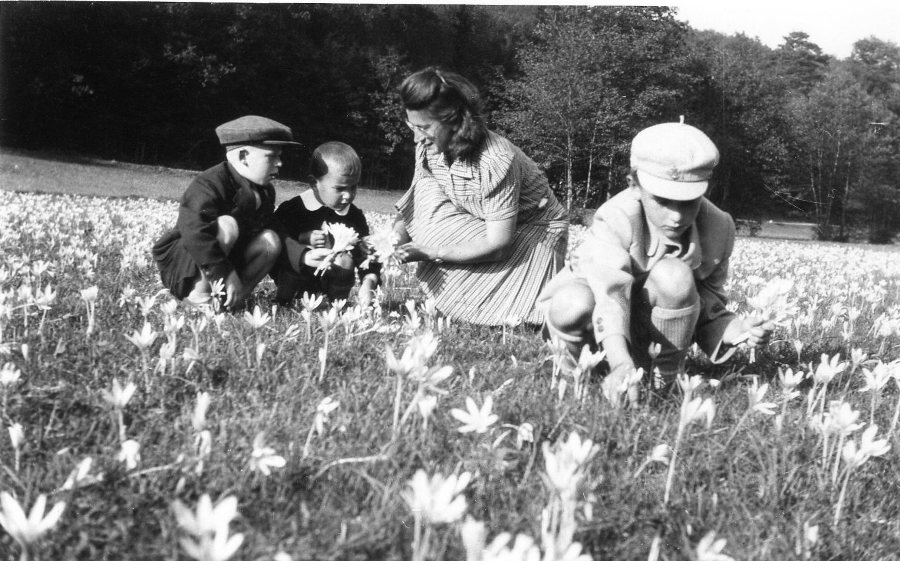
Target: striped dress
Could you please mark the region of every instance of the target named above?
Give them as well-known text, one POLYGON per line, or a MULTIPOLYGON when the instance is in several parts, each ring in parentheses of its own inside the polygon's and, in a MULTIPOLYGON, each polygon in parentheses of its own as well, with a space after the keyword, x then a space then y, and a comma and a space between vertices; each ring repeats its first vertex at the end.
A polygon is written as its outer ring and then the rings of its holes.
POLYGON ((437 310, 454 319, 482 325, 499 325, 509 322, 542 323, 544 314, 534 306, 538 296, 549 279, 563 266, 568 228, 567 213, 550 189, 545 175, 531 159, 509 141, 490 131, 483 148, 471 161, 458 160, 448 166, 443 154, 429 153, 421 145, 417 147, 415 172, 412 185, 396 205, 414 243, 430 246, 457 245, 486 239, 486 222, 518 217, 511 258, 499 262, 470 264, 419 262, 417 276, 426 295, 435 299, 437 310))

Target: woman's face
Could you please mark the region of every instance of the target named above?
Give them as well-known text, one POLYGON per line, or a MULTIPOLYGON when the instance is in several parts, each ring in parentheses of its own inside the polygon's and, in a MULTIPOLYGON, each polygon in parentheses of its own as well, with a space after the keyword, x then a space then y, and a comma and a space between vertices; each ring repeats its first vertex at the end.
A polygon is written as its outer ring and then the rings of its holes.
POLYGON ((423 144, 429 152, 444 153, 449 151, 451 140, 457 127, 436 119, 428 110, 406 110, 407 119, 406 124, 414 133, 414 143, 423 144))

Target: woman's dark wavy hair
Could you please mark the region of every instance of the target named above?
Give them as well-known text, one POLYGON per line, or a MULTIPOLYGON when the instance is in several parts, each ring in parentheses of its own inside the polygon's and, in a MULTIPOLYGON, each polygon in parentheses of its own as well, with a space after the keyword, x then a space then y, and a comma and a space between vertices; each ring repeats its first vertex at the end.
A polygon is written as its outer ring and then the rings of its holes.
POLYGON ((487 130, 482 113, 483 103, 476 87, 468 80, 459 74, 436 67, 427 67, 412 74, 405 79, 399 90, 404 109, 416 111, 427 111, 440 121, 457 127, 450 143, 449 156, 453 159, 471 160, 480 150, 487 136, 487 130))

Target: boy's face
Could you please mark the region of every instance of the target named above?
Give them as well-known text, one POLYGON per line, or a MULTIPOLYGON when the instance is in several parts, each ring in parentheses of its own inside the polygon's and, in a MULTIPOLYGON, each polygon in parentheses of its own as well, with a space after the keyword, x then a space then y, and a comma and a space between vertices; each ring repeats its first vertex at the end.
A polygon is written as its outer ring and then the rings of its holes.
POLYGON ((642 203, 648 221, 670 240, 675 241, 680 241, 682 237, 694 223, 700 208, 702 197, 686 201, 682 201, 663 198, 652 194, 629 176, 629 182, 633 188, 639 189, 642 203))
POLYGON ((342 169, 329 169, 327 174, 318 178, 310 176, 310 183, 314 190, 319 201, 325 206, 341 213, 345 212, 356 196, 359 179, 359 174, 350 173, 342 169))
POLYGON ((268 185, 278 175, 282 162, 281 158, 282 148, 277 146, 245 146, 238 149, 244 152, 240 160, 241 166, 241 175, 250 181, 259 185, 268 185))

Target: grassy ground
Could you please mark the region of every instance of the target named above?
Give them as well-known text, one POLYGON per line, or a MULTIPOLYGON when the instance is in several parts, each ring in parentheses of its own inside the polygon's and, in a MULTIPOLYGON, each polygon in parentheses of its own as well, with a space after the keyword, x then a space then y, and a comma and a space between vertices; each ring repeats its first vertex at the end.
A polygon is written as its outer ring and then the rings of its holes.
MULTIPOLYGON (((0 188, 13 191, 55 193, 67 193, 111 197, 127 197, 132 196, 152 198, 160 200, 179 200, 185 189, 198 172, 93 159, 72 157, 62 160, 53 155, 0 148, 0 188)), ((355 203, 364 210, 385 213, 393 213, 393 205, 403 193, 360 188, 355 203)), ((281 202, 299 194, 308 187, 301 182, 276 180, 277 202, 281 202)))
MULTIPOLYGON (((690 393, 716 406, 711 420, 692 418, 679 393, 619 410, 604 397, 600 373, 587 378, 583 397, 574 396, 577 372, 564 372, 554 381, 554 355, 531 327, 486 328, 452 324, 428 312, 409 269, 396 269, 372 318, 272 309, 270 280, 256 292, 261 314, 210 314, 178 305, 164 294, 146 251, 159 232, 173 224, 178 206, 170 200, 11 193, 7 178, 22 176, 33 191, 93 192, 97 184, 131 186, 131 195, 175 184, 179 172, 141 170, 134 177, 124 168, 48 162, 10 171, 19 155, 4 155, 0 231, 0 364, 0 423, 5 430, 19 425, 25 437, 17 447, 0 431, 0 490, 29 508, 41 493, 66 507, 58 523, 29 549, 30 559, 188 559, 181 540, 191 537, 174 501, 194 508, 203 495, 236 498, 238 515, 217 530, 244 536, 232 559, 482 559, 526 559, 522 556, 467 555, 449 492, 413 502, 410 482, 419 469, 429 476, 469 473, 473 477, 461 492, 466 514, 484 525, 488 542, 507 532, 533 537, 546 554, 554 541, 576 540, 593 559, 725 560, 733 559, 896 559, 900 550, 900 507, 896 415, 899 395, 893 361, 900 356, 900 267, 895 250, 823 243, 740 239, 736 245, 729 286, 737 312, 749 311, 747 300, 776 276, 788 276, 794 284, 774 306, 791 312, 772 346, 754 358, 744 349, 727 365, 713 366, 700 354, 692 355, 687 371, 703 384, 690 393), (423 383, 421 370, 405 373, 386 359, 388 345, 401 361, 421 358, 431 376, 443 365, 453 368, 446 380, 423 383), (459 432, 468 397, 481 407, 490 398, 497 419, 483 418, 482 431, 459 432), (860 436, 872 424, 890 447, 879 456, 860 436), (110 403, 114 383, 135 385, 134 395, 119 409, 110 403), (846 441, 873 453, 856 465, 841 458, 846 441), (438 339, 432 352, 400 354, 430 332, 438 339), (807 374, 794 391, 777 377, 779 367, 807 374), (558 448, 575 432, 592 445, 579 450, 558 448), (659 445, 669 445, 668 464, 647 460, 659 445), (199 391, 211 400, 206 415, 196 413, 199 391), (418 404, 436 398, 427 424, 418 404), (541 519, 554 511, 563 524, 551 528, 541 519), (137 444, 141 457, 131 466, 125 453, 137 444), (88 456, 93 464, 80 476, 75 468, 88 456), (836 355, 833 365, 821 364, 821 354, 836 355), (268 475, 259 469, 265 458, 273 461, 268 475), (841 400, 857 414, 842 411, 833 400, 841 400), (413 314, 404 302, 418 299, 413 314)), ((0 561, 18 559, 22 549, 11 536, 0 533, 0 561)), ((388 224, 388 215, 371 213, 375 229, 388 224)))

